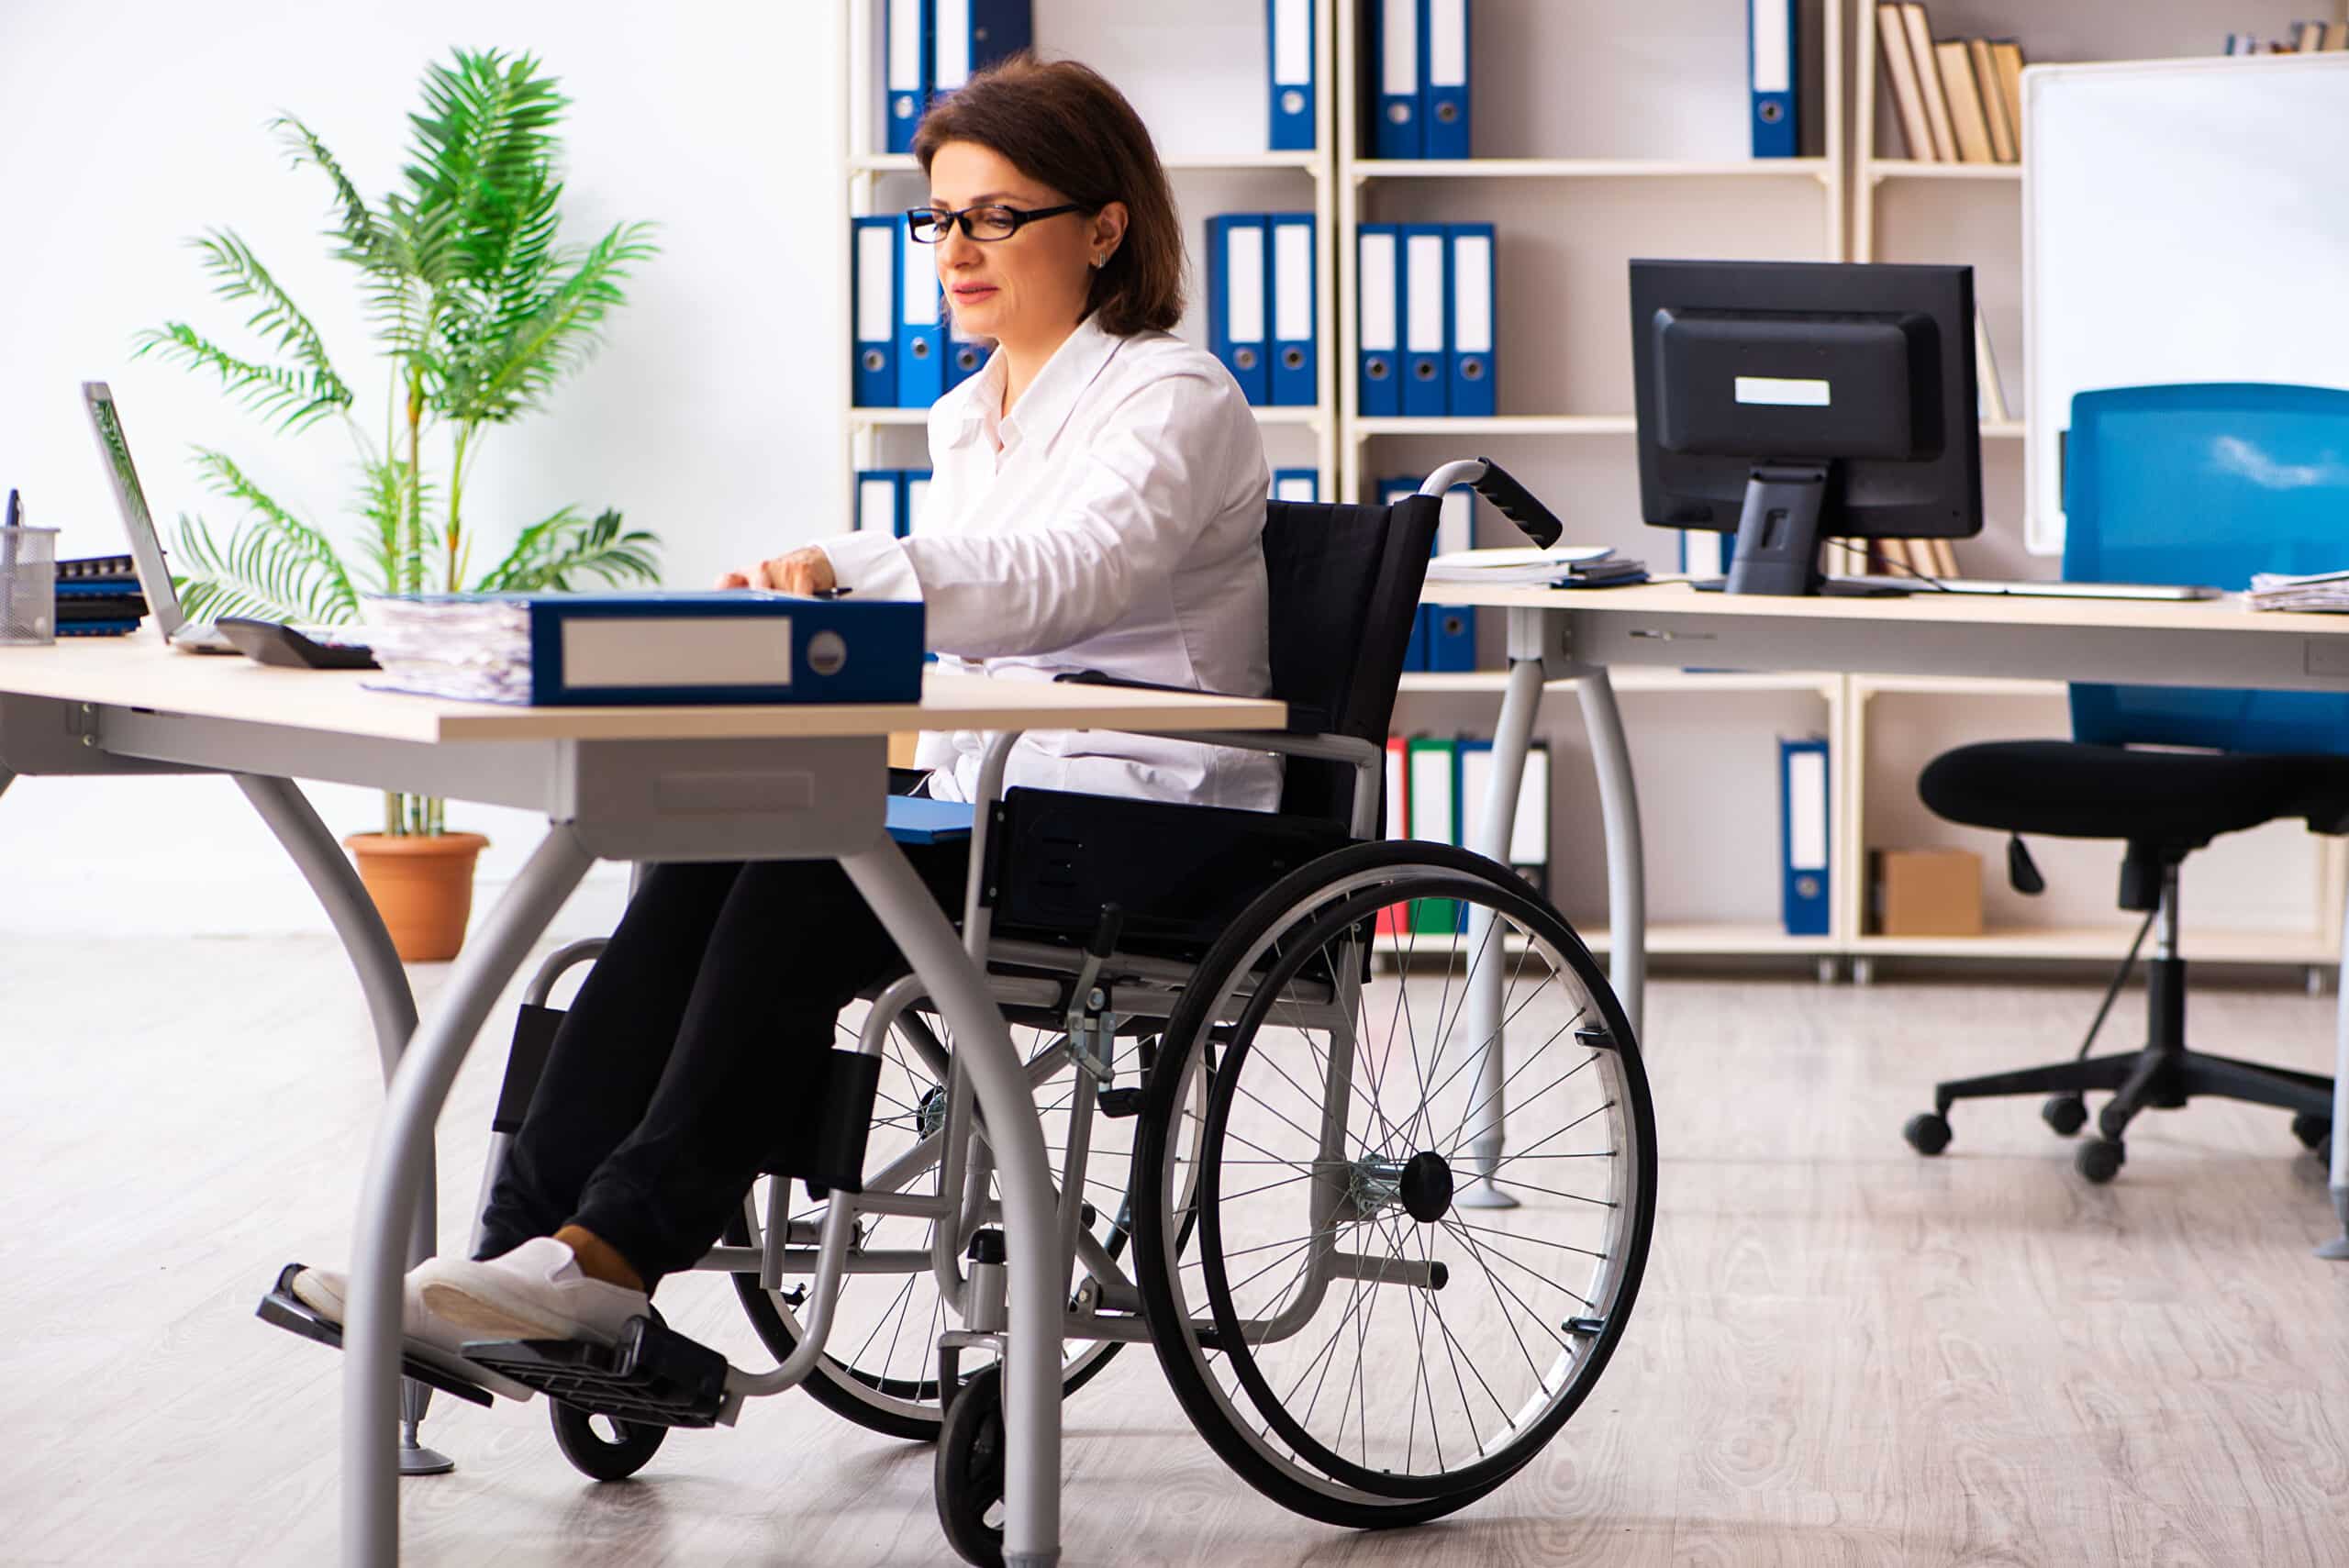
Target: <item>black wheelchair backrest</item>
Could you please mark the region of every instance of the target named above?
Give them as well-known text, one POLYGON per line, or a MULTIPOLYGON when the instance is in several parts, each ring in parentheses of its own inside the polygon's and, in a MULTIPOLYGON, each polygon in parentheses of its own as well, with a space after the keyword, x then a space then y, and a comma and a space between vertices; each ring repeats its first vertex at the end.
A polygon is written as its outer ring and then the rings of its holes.
MULTIPOLYGON (((1440 513, 1437 498, 1413 495, 1389 506, 1271 501, 1262 539, 1269 586, 1271 695, 1292 706, 1292 728, 1309 728, 1383 744, 1388 728, 1440 513)), ((1281 811, 1344 821, 1351 803, 1353 771, 1344 764, 1293 757, 1287 761, 1281 811)))

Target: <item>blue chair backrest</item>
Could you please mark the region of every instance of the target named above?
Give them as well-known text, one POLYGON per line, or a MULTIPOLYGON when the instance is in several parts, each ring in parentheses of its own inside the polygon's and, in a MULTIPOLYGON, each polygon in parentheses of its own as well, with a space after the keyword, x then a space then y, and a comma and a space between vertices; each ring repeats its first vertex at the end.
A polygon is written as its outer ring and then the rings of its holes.
MULTIPOLYGON (((2065 579, 2246 588, 2254 573, 2301 573, 2349 568, 2349 391, 2265 384, 2195 384, 2114 389, 2076 394, 2065 453, 2065 579)), ((2074 684, 2070 689, 2074 738, 2085 742, 2170 744, 2269 753, 2349 753, 2349 695, 2074 684)))

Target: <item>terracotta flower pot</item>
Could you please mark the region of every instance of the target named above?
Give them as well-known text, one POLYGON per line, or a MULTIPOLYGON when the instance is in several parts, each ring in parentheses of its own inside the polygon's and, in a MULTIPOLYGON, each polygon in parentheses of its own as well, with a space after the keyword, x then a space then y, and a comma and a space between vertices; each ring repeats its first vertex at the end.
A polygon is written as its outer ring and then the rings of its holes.
POLYGON ((489 843, 484 836, 466 831, 434 835, 389 836, 378 833, 353 833, 343 841, 356 855, 360 877, 382 916, 399 957, 406 962, 453 960, 462 946, 469 917, 476 856, 489 843))

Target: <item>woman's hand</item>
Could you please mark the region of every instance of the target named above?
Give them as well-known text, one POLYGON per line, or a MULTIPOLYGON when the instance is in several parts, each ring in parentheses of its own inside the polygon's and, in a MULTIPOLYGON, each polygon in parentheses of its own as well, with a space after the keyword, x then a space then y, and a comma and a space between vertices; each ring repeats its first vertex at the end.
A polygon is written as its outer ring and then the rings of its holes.
POLYGON ((799 549, 781 557, 763 561, 746 569, 722 573, 716 585, 719 589, 759 588, 802 595, 829 592, 837 587, 837 580, 829 559, 819 547, 811 546, 799 549))

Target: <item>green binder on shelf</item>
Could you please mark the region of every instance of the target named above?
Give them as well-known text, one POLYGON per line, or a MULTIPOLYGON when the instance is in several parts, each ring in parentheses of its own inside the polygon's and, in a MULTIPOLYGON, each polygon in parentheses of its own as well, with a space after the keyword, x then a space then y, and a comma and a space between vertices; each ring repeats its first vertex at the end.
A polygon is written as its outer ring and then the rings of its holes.
MULTIPOLYGON (((1457 742, 1449 739, 1412 738, 1407 747, 1408 832, 1410 837, 1456 846, 1461 840, 1457 742)), ((1462 913, 1457 900, 1425 897, 1412 902, 1411 930, 1416 934, 1451 935, 1459 931, 1462 913)))

